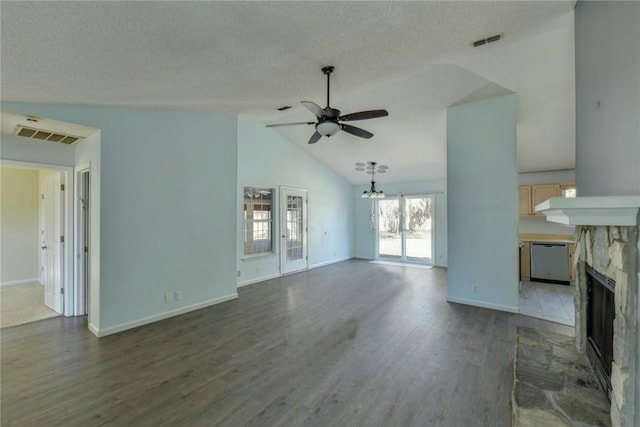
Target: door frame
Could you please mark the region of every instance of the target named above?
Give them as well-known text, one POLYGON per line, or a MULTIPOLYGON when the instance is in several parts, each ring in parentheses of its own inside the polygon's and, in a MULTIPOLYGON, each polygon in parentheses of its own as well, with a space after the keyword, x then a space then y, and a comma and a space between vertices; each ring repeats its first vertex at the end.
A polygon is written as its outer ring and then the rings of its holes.
MULTIPOLYGON (((384 199, 398 199, 400 213, 401 243, 401 255, 398 262, 410 264, 430 265, 431 266, 435 265, 436 253, 435 254, 436 244, 436 223, 435 219, 436 205, 436 193, 422 193, 418 194, 401 194, 388 196, 384 199), (405 207, 406 206, 404 201, 408 198, 431 198, 431 237, 430 241, 431 245, 431 258, 426 262, 419 262, 407 258, 406 251, 405 207)), ((398 260, 396 258, 380 256, 379 243, 379 236, 380 230, 379 221, 380 219, 379 200, 375 200, 375 216, 376 226, 375 249, 375 259, 398 260)))
POLYGON ((308 189, 284 186, 280 186, 279 198, 280 198, 279 228, 280 234, 279 244, 280 250, 280 274, 283 275, 294 273, 308 269, 308 189), (287 247, 286 246, 286 232, 285 234, 287 208, 286 197, 288 192, 293 193, 293 192, 302 193, 304 198, 303 209, 303 253, 304 267, 289 271, 285 271, 287 247))
POLYGON ((91 162, 74 167, 74 171, 76 184, 74 188, 75 219, 74 223, 75 231, 75 259, 74 280, 75 286, 78 292, 74 292, 73 308, 75 316, 88 314, 91 294, 91 256, 93 248, 91 246, 91 214, 90 207, 85 210, 87 216, 83 215, 82 196, 88 193, 89 197, 89 204, 91 204, 91 182, 92 178, 91 171, 91 162), (84 242, 88 240, 89 252, 85 257, 84 248, 84 242), (88 186, 85 185, 84 179, 85 175, 88 179, 88 186))
POLYGON ((74 180, 70 178, 73 176, 73 167, 39 163, 17 161, 0 159, 0 166, 23 169, 40 170, 49 170, 61 172, 65 188, 63 195, 63 223, 65 239, 62 250, 61 265, 62 277, 61 286, 65 290, 62 298, 63 310, 64 316, 74 316, 74 311, 73 302, 75 295, 78 291, 75 286, 74 277, 74 261, 73 252, 75 242, 74 235, 73 195, 74 193, 74 180))

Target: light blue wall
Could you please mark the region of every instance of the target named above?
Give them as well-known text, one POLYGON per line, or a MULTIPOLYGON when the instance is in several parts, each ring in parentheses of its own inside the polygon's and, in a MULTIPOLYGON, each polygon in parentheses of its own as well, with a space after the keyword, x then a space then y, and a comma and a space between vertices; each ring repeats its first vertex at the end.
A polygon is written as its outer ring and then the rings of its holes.
MULTIPOLYGON (((561 234, 572 235, 575 231, 575 227, 571 226, 565 226, 560 224, 547 221, 545 217, 519 217, 519 233, 536 234, 561 234)), ((575 170, 563 170, 527 173, 523 173, 518 176, 518 185, 552 184, 557 183, 575 183, 575 170)))
MULTIPOLYGON (((447 219, 446 180, 440 180, 436 181, 426 181, 395 183, 377 183, 376 187, 383 190, 387 196, 408 195, 418 195, 435 194, 435 213, 434 217, 435 235, 434 265, 447 267, 447 219)), ((375 259, 377 255, 376 250, 376 230, 369 230, 369 220, 371 212, 371 201, 360 197, 364 190, 368 190, 370 186, 359 186, 354 188, 355 208, 355 214, 356 220, 354 225, 356 238, 355 257, 363 259, 375 259)))
POLYGON ((509 311, 518 311, 518 211, 516 144, 516 95, 507 95, 448 108, 447 116, 447 132, 448 258, 448 300, 463 303, 509 311), (473 285, 478 285, 474 293, 473 285))
POLYGON ((640 2, 582 2, 578 2, 575 12, 576 98, 576 171, 577 183, 581 196, 640 195, 640 11, 640 2))
MULTIPOLYGON (((237 270, 241 273, 237 280, 239 285, 244 285, 279 275, 279 239, 274 239, 276 252, 265 257, 242 259, 243 251, 242 219, 243 217, 242 198, 244 186, 271 188, 276 190, 276 200, 275 207, 279 208, 279 192, 280 186, 296 187, 308 190, 308 262, 310 268, 353 257, 354 239, 353 225, 354 221, 354 205, 353 188, 349 183, 275 131, 253 121, 241 119, 238 122, 238 167, 237 196, 238 222, 237 237, 237 270)), ((275 226, 275 237, 279 235, 279 215, 277 210, 274 216, 275 226)))
MULTIPOLYGON (((576 176, 580 196, 640 195, 640 2, 595 2, 579 1, 575 9, 576 77, 576 176)), ((628 391, 627 401, 635 401, 635 409, 628 405, 623 415, 630 425, 640 425, 640 339, 640 292, 637 292, 636 315, 636 342, 630 345, 635 351, 635 390, 628 391)), ((636 278, 630 283, 637 288, 640 281, 640 241, 636 253, 636 278)))
POLYGON ((99 107, 3 103, 2 107, 10 110, 89 126, 101 129, 100 191, 101 195, 100 229, 100 331, 107 333, 170 315, 236 295, 235 255, 236 237, 236 160, 237 120, 234 114, 99 107), (184 301, 164 304, 164 293, 182 290, 184 301))

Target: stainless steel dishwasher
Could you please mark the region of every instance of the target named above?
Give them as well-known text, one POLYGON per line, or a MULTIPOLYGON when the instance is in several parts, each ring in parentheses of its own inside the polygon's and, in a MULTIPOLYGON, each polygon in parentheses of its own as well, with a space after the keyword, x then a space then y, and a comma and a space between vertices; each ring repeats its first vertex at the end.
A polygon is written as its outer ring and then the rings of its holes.
POLYGON ((564 243, 531 242, 531 280, 563 284, 569 284, 568 245, 564 243))

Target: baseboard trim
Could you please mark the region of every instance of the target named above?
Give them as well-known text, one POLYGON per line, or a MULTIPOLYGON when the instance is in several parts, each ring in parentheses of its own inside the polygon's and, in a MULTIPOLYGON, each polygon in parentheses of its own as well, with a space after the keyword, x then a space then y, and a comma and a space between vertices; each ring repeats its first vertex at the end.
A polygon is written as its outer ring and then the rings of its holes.
POLYGON ((151 316, 114 326, 102 329, 98 329, 89 324, 89 329, 98 337, 102 337, 120 332, 162 320, 221 303, 238 298, 237 292, 232 293, 232 294, 206 301, 179 308, 177 309, 151 316))
POLYGON ((281 276, 278 272, 273 274, 267 275, 262 277, 245 281, 237 283, 238 288, 260 282, 277 278, 281 276))
POLYGON ((313 269, 337 263, 345 261, 352 259, 352 257, 345 257, 337 259, 311 265, 305 269, 285 274, 277 273, 272 274, 258 278, 236 283, 238 288, 257 283, 292 274, 294 274, 313 269))
POLYGON ((94 325, 91 323, 88 324, 88 329, 97 337, 101 336, 100 335, 100 333, 99 328, 98 328, 94 325))
POLYGON ((344 257, 332 260, 319 263, 308 266, 309 270, 329 265, 345 261, 352 259, 352 257, 348 256, 350 257, 344 257))
POLYGON ((2 282, 0 283, 0 287, 11 286, 12 286, 35 282, 40 284, 40 278, 33 278, 31 279, 27 279, 8 281, 2 282))
POLYGON ((473 306, 501 311, 513 313, 519 313, 519 307, 492 303, 488 302, 448 296, 446 301, 450 302, 473 306))

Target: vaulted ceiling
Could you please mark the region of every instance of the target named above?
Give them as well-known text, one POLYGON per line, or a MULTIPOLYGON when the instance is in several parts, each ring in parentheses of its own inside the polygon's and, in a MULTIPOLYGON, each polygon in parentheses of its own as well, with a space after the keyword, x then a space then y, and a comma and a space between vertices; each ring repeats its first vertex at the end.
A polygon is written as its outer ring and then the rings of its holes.
POLYGON ((298 103, 305 99, 324 106, 326 80, 320 69, 328 64, 337 67, 332 77, 331 105, 344 113, 381 108, 389 110, 389 117, 356 123, 376 135, 367 141, 342 133, 308 146, 313 126, 273 128, 354 184, 364 184, 368 177, 354 170, 354 162, 374 160, 391 166, 381 183, 446 178, 446 108, 461 101, 514 91, 518 97, 518 167, 521 172, 574 168, 575 161, 573 14, 574 1, 540 2, 477 2, 1 2, 1 93, 3 101, 146 107, 234 112, 265 124, 313 120, 312 114, 298 103), (474 49, 472 41, 502 33, 502 40, 474 49), (294 107, 284 113, 275 110, 285 104, 294 107))

